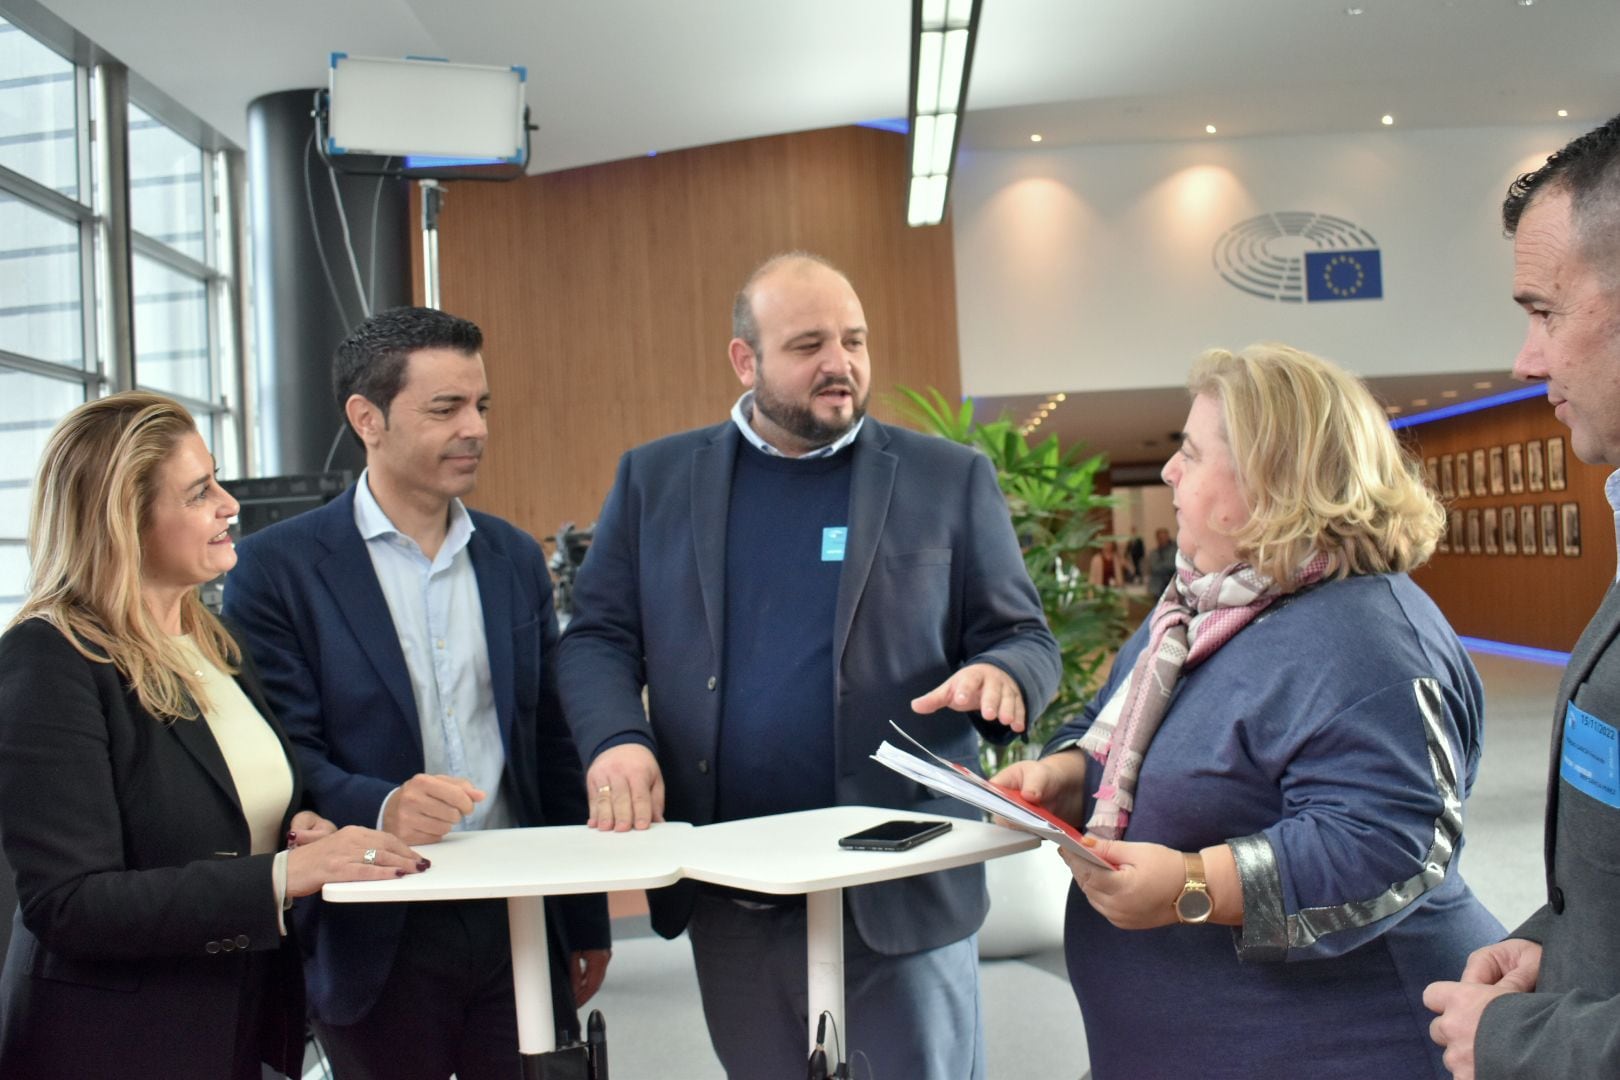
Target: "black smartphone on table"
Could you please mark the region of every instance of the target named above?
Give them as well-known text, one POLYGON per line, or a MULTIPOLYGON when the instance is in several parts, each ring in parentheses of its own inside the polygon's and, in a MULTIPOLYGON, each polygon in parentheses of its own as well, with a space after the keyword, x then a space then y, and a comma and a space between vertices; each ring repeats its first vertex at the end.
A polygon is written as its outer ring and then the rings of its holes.
POLYGON ((950 822, 919 820, 892 820, 841 838, 837 841, 841 848, 854 850, 897 851, 907 850, 949 831, 952 827, 950 822))

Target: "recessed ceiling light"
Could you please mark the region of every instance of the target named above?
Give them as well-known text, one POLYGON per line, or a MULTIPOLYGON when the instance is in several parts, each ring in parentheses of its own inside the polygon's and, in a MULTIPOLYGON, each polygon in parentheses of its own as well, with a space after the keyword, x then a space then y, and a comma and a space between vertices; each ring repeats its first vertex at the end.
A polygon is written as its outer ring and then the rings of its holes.
POLYGON ((1345 7, 1344 11, 1347 16, 1361 16, 1364 12, 1364 8, 1357 6, 1345 7))
POLYGON ((1567 109, 1557 109, 1557 116, 1561 118, 1567 117, 1569 115, 1567 109))
POLYGON ((1391 126, 1394 122, 1393 116, 1389 114, 1384 114, 1381 118, 1381 123, 1386 126, 1391 126))
POLYGON ((1389 415, 1398 415, 1402 410, 1401 406, 1394 405, 1389 405, 1385 407, 1385 412, 1389 415))
POLYGON ((1411 403, 1412 407, 1420 408, 1425 407, 1430 403, 1427 398, 1420 398, 1418 399, 1413 399, 1411 403))
POLYGON ((1477 381, 1473 383, 1473 388, 1482 390, 1491 389, 1494 383, 1490 381, 1477 381))
POLYGON ((1033 143, 1039 143, 1043 141, 1043 136, 1038 133, 1033 133, 1029 136, 1029 140, 1033 143))
POLYGON ((1217 129, 1215 125, 1211 124, 1206 124, 1205 129, 1206 133, 1212 135, 1217 133, 1217 129))
POLYGON ((1517 0, 1518 6, 1525 7, 1533 6, 1535 0, 1517 0))
POLYGON ((1066 400, 1066 393, 1061 393, 1061 392, 1055 395, 1055 401, 1061 402, 1066 400))
POLYGON ((1440 396, 1444 399, 1454 399, 1459 396, 1459 392, 1455 390, 1445 390, 1447 391, 1442 391, 1440 396))

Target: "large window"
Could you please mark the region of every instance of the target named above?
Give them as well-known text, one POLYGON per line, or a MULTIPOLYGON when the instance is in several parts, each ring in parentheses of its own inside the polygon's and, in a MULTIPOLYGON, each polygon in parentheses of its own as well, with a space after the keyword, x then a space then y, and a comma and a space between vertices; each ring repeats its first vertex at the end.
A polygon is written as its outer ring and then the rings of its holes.
MULTIPOLYGON (((85 400, 136 385, 172 395, 189 407, 226 475, 240 472, 242 462, 235 346, 236 290, 231 274, 234 209, 228 197, 225 154, 176 131, 174 106, 126 100, 121 88, 136 79, 102 77, 110 69, 76 63, 63 54, 76 46, 71 31, 9 20, 0 0, 0 627, 16 612, 27 584, 26 534, 34 473, 48 433, 65 413, 85 400), (110 142, 92 138, 99 107, 128 112, 127 158, 114 162, 110 142), (129 273, 114 273, 110 240, 129 228, 129 273), (128 176, 127 206, 97 189, 98 177, 128 176), (114 326, 111 290, 126 291, 133 329, 114 326)), ((188 130, 213 138, 193 121, 188 130)))
POLYGON ((223 177, 223 154, 206 152, 135 103, 129 105, 129 173, 136 380, 140 386, 174 396, 189 407, 226 475, 238 472, 240 460, 235 448, 235 409, 237 400, 229 318, 233 293, 229 275, 230 235, 223 177))

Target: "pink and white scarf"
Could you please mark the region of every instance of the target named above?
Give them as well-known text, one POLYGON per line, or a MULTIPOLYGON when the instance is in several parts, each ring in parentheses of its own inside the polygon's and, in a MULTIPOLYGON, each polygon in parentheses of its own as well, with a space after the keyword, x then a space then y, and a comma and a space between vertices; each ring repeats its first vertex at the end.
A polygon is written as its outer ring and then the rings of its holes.
POLYGON ((1185 556, 1177 552, 1177 572, 1151 615, 1150 639, 1130 673, 1107 702, 1078 746, 1105 766, 1087 830, 1103 838, 1121 839, 1132 812, 1141 763, 1166 713, 1180 677, 1226 643, 1276 599, 1323 578, 1329 563, 1325 554, 1313 553, 1299 566, 1286 589, 1242 562, 1215 573, 1200 574, 1185 556))

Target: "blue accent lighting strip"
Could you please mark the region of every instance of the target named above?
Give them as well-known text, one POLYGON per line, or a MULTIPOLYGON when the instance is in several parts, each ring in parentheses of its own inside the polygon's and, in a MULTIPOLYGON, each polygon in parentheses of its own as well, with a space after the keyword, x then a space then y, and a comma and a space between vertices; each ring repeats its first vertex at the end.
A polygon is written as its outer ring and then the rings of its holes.
POLYGON ((1397 430, 1453 417, 1518 401, 1546 395, 1546 383, 1537 383, 1529 386, 1471 401, 1456 404, 1429 411, 1391 420, 1390 425, 1392 429, 1397 430))
POLYGON ((442 168, 447 167, 510 164, 521 163, 521 156, 506 159, 496 158, 466 158, 411 155, 405 157, 405 168, 442 168))
POLYGON ((909 130, 908 120, 902 116, 897 118, 882 119, 859 122, 856 126, 888 131, 901 134, 907 134, 909 130))
POLYGON ((1567 666, 1570 658, 1569 653, 1537 648, 1470 637, 1459 636, 1459 641, 1470 651, 1563 667, 1567 666))

